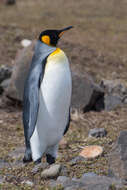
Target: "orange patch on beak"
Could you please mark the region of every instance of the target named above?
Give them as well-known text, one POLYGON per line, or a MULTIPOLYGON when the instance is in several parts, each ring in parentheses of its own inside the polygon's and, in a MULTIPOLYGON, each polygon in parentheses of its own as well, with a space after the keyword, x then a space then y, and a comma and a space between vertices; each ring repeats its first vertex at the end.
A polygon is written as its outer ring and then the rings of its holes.
POLYGON ((62 31, 59 35, 60 38, 65 32, 66 31, 62 31))

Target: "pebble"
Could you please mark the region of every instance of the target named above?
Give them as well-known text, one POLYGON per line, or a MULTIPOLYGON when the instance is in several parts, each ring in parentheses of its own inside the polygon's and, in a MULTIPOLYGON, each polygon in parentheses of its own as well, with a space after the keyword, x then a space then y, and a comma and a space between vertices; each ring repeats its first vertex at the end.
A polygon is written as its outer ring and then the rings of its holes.
POLYGON ((77 121, 79 118, 79 114, 77 109, 72 109, 71 113, 71 117, 72 121, 77 121))
POLYGON ((95 129, 91 129, 89 132, 89 136, 88 134, 89 137, 94 137, 98 138, 101 137, 101 138, 106 136, 107 135, 107 131, 103 128, 93 128, 95 129))
POLYGON ((85 159, 85 158, 81 156, 77 156, 71 160, 70 163, 72 166, 76 164, 81 161, 84 161, 85 159))
POLYGON ((65 138, 62 138, 62 139, 59 144, 60 148, 64 149, 65 148, 66 148, 68 144, 65 138))
POLYGON ((31 186, 33 186, 34 185, 32 181, 26 180, 25 180, 21 182, 21 184, 25 184, 31 186))
POLYGON ((27 47, 31 45, 32 41, 27 39, 25 39, 21 41, 21 45, 24 47, 27 47))
POLYGON ((60 172, 61 168, 61 165, 59 164, 54 164, 49 167, 51 168, 46 169, 41 173, 41 177, 44 178, 54 178, 58 176, 60 172))

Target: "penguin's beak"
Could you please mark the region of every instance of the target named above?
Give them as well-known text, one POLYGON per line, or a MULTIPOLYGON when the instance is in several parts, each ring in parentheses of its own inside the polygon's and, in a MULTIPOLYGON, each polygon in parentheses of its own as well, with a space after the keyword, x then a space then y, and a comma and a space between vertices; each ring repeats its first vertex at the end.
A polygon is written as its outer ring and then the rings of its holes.
POLYGON ((68 26, 70 27, 67 27, 61 30, 59 30, 59 37, 61 37, 64 33, 65 32, 68 30, 70 30, 70 29, 74 27, 72 26, 68 26))

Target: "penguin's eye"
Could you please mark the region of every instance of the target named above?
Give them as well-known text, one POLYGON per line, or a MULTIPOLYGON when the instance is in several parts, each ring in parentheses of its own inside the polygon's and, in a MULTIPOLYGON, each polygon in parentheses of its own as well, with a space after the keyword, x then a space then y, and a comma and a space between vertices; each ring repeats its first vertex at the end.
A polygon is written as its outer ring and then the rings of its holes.
POLYGON ((41 37, 41 41, 48 45, 50 45, 50 37, 47 35, 45 35, 41 37))

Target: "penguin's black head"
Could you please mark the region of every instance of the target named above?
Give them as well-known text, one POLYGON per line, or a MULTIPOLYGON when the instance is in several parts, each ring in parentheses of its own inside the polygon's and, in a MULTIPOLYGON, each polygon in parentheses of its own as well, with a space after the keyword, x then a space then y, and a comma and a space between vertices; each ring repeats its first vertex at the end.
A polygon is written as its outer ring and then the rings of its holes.
POLYGON ((39 35, 39 40, 44 43, 48 45, 55 46, 57 45, 58 41, 65 31, 69 30, 69 29, 73 28, 73 26, 69 26, 69 27, 59 30, 48 30, 41 32, 40 37, 39 35))

